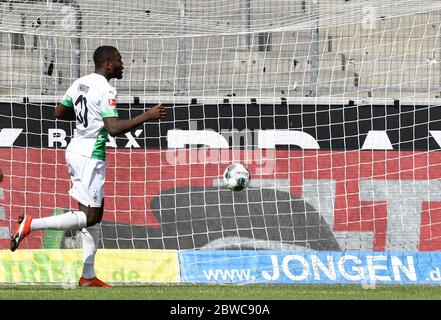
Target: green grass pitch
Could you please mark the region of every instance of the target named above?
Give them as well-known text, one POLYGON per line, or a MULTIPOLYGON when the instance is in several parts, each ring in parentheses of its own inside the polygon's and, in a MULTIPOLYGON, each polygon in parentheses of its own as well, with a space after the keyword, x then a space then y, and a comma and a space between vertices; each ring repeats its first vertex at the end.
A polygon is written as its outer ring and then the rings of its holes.
POLYGON ((156 285, 134 286, 116 286, 111 289, 72 287, 31 285, 7 286, 0 286, 0 300, 133 300, 326 300, 441 300, 441 286, 403 286, 395 285, 377 286, 373 289, 366 289, 359 285, 324 285, 320 286, 288 285, 156 285))

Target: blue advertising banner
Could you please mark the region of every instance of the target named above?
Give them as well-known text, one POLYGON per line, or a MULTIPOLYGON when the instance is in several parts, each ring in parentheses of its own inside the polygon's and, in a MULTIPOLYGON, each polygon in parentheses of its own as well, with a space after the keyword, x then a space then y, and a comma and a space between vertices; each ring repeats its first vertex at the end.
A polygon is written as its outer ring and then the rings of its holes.
POLYGON ((369 285, 378 284, 441 284, 441 252, 370 252, 348 251, 344 252, 324 251, 273 251, 263 250, 259 251, 249 250, 189 250, 180 252, 181 277, 182 282, 195 283, 263 283, 270 284, 274 283, 283 284, 363 284, 369 285))

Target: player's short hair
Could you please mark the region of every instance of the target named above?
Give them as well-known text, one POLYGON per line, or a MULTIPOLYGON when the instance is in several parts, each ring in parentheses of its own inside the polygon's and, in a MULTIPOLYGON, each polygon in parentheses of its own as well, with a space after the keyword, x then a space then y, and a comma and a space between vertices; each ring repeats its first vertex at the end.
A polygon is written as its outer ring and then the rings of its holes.
POLYGON ((101 46, 96 49, 94 53, 93 58, 95 65, 96 69, 102 66, 104 62, 108 61, 113 54, 118 51, 116 47, 110 46, 101 46))

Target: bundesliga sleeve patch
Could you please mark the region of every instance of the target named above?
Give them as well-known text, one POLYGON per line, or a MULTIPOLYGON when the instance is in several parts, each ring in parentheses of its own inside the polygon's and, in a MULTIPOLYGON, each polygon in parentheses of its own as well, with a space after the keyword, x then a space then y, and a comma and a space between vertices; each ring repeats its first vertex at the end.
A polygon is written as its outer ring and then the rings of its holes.
POLYGON ((108 99, 108 104, 110 108, 115 108, 117 103, 116 100, 117 99, 108 99))

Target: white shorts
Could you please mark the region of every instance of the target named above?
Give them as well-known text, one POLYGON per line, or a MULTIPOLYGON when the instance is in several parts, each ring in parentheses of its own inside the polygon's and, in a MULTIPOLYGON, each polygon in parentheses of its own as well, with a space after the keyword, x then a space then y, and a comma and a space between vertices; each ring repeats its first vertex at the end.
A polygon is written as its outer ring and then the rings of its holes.
POLYGON ((67 151, 66 150, 65 156, 72 183, 72 187, 69 191, 69 194, 80 203, 86 206, 97 208, 101 207, 104 196, 104 186, 105 180, 106 162, 101 160, 89 158, 79 154, 67 151))

